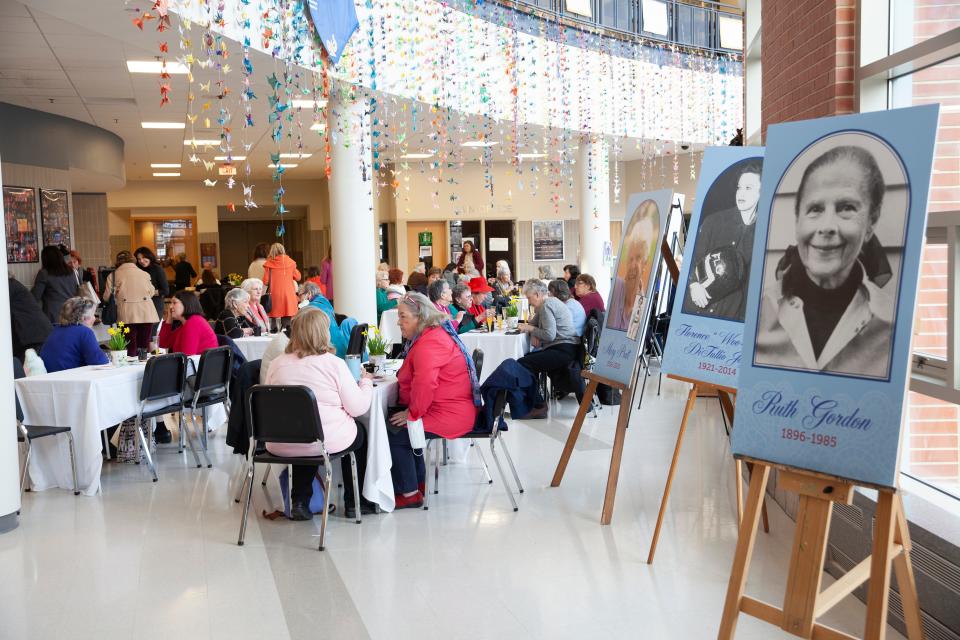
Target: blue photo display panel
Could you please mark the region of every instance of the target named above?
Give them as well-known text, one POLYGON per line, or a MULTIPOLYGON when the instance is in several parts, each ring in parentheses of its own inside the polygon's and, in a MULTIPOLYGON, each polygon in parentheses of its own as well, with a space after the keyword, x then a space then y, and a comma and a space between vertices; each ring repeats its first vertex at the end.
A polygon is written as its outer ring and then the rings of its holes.
POLYGON ((742 357, 743 327, 759 203, 764 150, 760 147, 710 147, 705 150, 697 189, 696 204, 690 223, 684 257, 674 301, 663 363, 664 373, 735 389, 742 357))
POLYGON ((744 346, 732 443, 732 453, 884 487, 896 487, 911 343, 939 106, 926 106, 776 125, 769 127, 744 331, 744 346))

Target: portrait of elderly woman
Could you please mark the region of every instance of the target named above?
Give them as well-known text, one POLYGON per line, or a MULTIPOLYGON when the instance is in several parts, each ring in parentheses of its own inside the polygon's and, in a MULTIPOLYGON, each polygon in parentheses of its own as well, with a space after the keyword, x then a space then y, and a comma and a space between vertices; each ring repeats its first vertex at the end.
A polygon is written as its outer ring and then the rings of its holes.
POLYGON ((623 331, 628 331, 635 306, 639 304, 641 308, 647 296, 646 288, 655 264, 656 252, 659 247, 660 214, 656 203, 652 200, 645 200, 635 210, 624 235, 613 286, 609 301, 606 328, 623 331))
POLYGON ((682 310, 686 314, 726 319, 741 323, 744 319, 760 190, 762 163, 761 158, 749 158, 738 162, 724 170, 711 185, 704 198, 682 310))
POLYGON ((765 272, 754 359, 754 364, 883 380, 889 377, 899 271, 909 200, 904 169, 897 154, 882 141, 865 133, 843 132, 818 141, 795 159, 783 176, 775 194, 766 248, 765 272))

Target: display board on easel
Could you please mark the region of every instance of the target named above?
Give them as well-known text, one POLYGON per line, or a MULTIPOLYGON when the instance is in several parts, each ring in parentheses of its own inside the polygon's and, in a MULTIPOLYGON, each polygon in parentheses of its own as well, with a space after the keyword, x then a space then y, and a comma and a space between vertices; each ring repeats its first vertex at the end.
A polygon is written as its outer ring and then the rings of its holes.
POLYGON ((799 637, 851 637, 816 622, 819 617, 868 579, 865 638, 884 638, 892 567, 896 572, 910 640, 923 637, 918 600, 909 558, 910 538, 897 484, 901 434, 905 410, 913 322, 926 220, 926 211, 938 117, 938 105, 926 106, 776 125, 769 127, 744 331, 744 357, 738 382, 739 404, 731 444, 735 456, 755 464, 718 637, 732 639, 740 612, 759 618, 799 637), (772 467, 780 471, 779 488, 800 495, 797 524, 782 609, 744 594, 762 497, 772 467), (833 503, 850 503, 857 485, 878 490, 872 554, 822 593, 820 587, 833 503))
POLYGON ((583 373, 588 384, 551 483, 552 488, 559 486, 598 385, 606 384, 621 391, 621 399, 601 520, 602 525, 611 521, 626 429, 630 415, 639 361, 639 352, 642 347, 650 314, 649 306, 661 259, 661 248, 673 197, 671 189, 631 195, 628 202, 620 253, 614 273, 604 327, 600 339, 596 364, 593 371, 583 373))

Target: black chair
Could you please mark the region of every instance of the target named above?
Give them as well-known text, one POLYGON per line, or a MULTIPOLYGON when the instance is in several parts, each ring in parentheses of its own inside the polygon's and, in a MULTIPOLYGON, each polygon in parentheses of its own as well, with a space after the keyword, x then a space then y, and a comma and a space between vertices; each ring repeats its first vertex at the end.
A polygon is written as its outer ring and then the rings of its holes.
POLYGON ((364 323, 365 324, 358 324, 352 328, 348 345, 346 355, 362 355, 366 346, 366 333, 368 329, 368 324, 364 323))
MULTIPOLYGON (((507 402, 507 390, 501 390, 496 397, 494 407, 494 425, 491 432, 475 426, 474 430, 459 437, 458 439, 479 440, 489 440, 490 451, 513 508, 514 512, 518 511, 518 506, 500 461, 495 447, 497 442, 501 444, 517 486, 518 491, 521 495, 524 491, 517 471, 502 436, 502 432, 499 427, 505 413, 507 402)), ((435 453, 433 462, 434 473, 433 494, 439 493, 439 478, 440 456, 435 453)), ((426 448, 424 453, 425 461, 429 460, 432 443, 443 438, 428 434, 426 448)), ((426 489, 424 495, 423 509, 428 510, 427 496, 430 492, 430 474, 426 473, 426 489)), ((477 451, 481 451, 478 446, 477 451)))
POLYGON ((229 416, 229 391, 233 362, 233 354, 230 345, 206 350, 200 357, 196 375, 187 380, 185 395, 185 406, 191 410, 190 419, 200 436, 201 447, 208 467, 212 467, 207 450, 207 437, 206 426, 207 416, 206 407, 223 403, 229 416), (197 427, 197 408, 201 411, 203 425, 197 427))
POLYGON ((186 377, 187 359, 183 353, 171 353, 150 358, 146 364, 140 390, 138 411, 135 425, 138 439, 152 473, 154 482, 158 482, 158 474, 150 450, 150 445, 157 418, 166 414, 179 413, 179 450, 183 452, 183 440, 187 439, 198 467, 200 463, 193 442, 186 430, 183 418, 183 391, 186 377), (144 420, 149 421, 150 429, 144 430, 144 420))
POLYGON ((238 541, 238 545, 243 545, 248 514, 252 498, 256 463, 291 465, 322 465, 325 471, 324 494, 319 550, 323 552, 332 482, 332 462, 346 456, 350 457, 356 509, 356 523, 361 524, 360 496, 355 453, 351 451, 330 455, 323 446, 324 434, 315 396, 312 390, 305 386, 284 386, 256 385, 247 390, 246 401, 248 406, 247 419, 252 436, 251 457, 242 487, 247 489, 238 541), (284 457, 271 454, 265 450, 266 443, 311 443, 320 440, 322 455, 313 457, 284 457))
MULTIPOLYGON (((24 465, 20 480, 20 490, 22 494, 25 490, 30 491, 26 487, 29 464, 32 452, 32 441, 40 438, 65 434, 68 441, 73 479, 74 496, 80 493, 77 478, 74 439, 70 427, 48 426, 29 426, 23 424, 24 415, 18 397, 15 392, 15 404, 17 428, 17 441, 25 445, 26 453, 24 465)), ((15 379, 24 378, 25 372, 20 359, 13 358, 15 379)))

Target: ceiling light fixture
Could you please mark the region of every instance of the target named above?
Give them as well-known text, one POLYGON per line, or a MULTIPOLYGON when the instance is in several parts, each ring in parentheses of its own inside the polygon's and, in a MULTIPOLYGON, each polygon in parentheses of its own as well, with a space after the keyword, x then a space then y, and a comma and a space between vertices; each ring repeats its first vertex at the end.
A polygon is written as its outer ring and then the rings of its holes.
POLYGON ((519 153, 517 158, 521 160, 530 159, 540 159, 548 157, 543 153, 519 153))
POLYGON ((461 146, 469 148, 486 148, 493 147, 499 143, 491 141, 490 142, 481 140, 470 140, 472 141, 463 142, 461 146))
POLYGON ((237 156, 231 156, 228 161, 228 156, 215 156, 213 160, 223 162, 230 161, 234 161, 234 162, 246 160, 246 156, 239 155, 237 156))
POLYGON ((282 153, 278 156, 283 159, 305 159, 309 158, 314 154, 310 153, 282 153))
POLYGON ((154 169, 173 168, 177 168, 177 169, 181 168, 181 163, 153 163, 149 166, 154 169))
POLYGON ((220 144, 220 139, 185 139, 184 142, 184 146, 190 146, 194 145, 199 146, 211 146, 220 144))
POLYGON ((322 131, 326 128, 326 124, 323 122, 317 122, 312 125, 311 124, 310 130, 315 131, 322 131))
POLYGON ((182 122, 141 122, 142 129, 184 129, 186 124, 182 122))
MULTIPOLYGON (((298 167, 298 164, 292 164, 282 163, 278 166, 285 169, 289 169, 298 167)), ((272 169, 277 168, 278 165, 272 163, 267 166, 272 169)))
MULTIPOLYGON (((126 62, 129 73, 140 73, 157 74, 161 73, 163 65, 160 60, 128 60, 126 62)), ((186 65, 175 62, 167 62, 166 67, 167 74, 180 74, 184 75, 190 72, 186 65)))
POLYGON ((311 109, 317 107, 322 108, 327 105, 327 100, 316 100, 318 101, 307 99, 295 99, 291 101, 292 108, 311 109))
POLYGON ((435 152, 430 152, 428 153, 412 153, 404 154, 400 156, 401 159, 412 160, 416 160, 432 158, 435 152))
POLYGON ((181 174, 178 172, 154 172, 153 175, 155 177, 180 177, 181 174))

